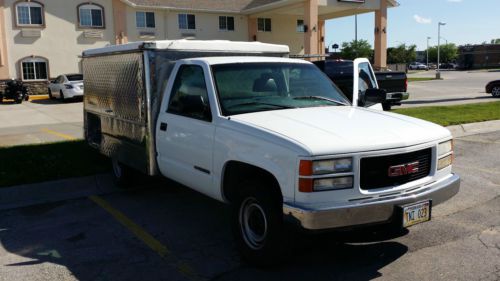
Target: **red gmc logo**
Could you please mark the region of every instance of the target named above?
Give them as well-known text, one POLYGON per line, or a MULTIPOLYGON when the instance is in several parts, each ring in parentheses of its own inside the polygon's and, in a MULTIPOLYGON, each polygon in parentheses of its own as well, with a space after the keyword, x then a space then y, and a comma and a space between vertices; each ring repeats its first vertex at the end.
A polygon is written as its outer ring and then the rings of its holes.
POLYGON ((390 166, 388 170, 388 176, 391 177, 396 177, 411 174, 417 173, 419 170, 419 166, 418 168, 419 162, 417 161, 414 162, 400 165, 390 166))

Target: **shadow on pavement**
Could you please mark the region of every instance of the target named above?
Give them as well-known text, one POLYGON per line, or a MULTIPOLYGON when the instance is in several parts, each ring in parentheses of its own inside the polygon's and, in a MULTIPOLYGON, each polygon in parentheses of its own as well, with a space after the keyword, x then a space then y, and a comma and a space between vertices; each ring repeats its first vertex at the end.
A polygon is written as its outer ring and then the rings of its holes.
POLYGON ((402 256, 409 250, 404 244, 388 240, 408 234, 406 230, 390 231, 373 228, 362 230, 315 234, 290 233, 294 238, 294 248, 287 261, 280 266, 267 269, 259 269, 240 261, 231 236, 229 210, 226 206, 177 184, 165 180, 143 188, 102 196, 107 202, 143 228, 169 249, 169 257, 163 259, 96 204, 85 198, 0 212, 0 263, 7 279, 16 277, 27 279, 36 278, 23 275, 33 271, 37 274, 44 274, 43 279, 50 278, 50 270, 41 271, 37 266, 47 263, 63 265, 77 280, 189 280, 171 260, 179 260, 190 266, 198 276, 208 280, 367 280, 381 276, 379 270, 402 256))

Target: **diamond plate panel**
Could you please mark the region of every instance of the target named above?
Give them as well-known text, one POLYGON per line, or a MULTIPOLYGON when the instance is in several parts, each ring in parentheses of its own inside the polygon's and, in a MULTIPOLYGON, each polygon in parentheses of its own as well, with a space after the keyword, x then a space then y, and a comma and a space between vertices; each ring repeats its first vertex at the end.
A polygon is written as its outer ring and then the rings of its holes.
POLYGON ((121 54, 86 58, 83 61, 84 85, 85 91, 84 105, 87 110, 91 110, 97 112, 117 118, 143 123, 145 124, 146 119, 145 110, 145 89, 143 75, 144 68, 141 51, 136 53, 121 54))

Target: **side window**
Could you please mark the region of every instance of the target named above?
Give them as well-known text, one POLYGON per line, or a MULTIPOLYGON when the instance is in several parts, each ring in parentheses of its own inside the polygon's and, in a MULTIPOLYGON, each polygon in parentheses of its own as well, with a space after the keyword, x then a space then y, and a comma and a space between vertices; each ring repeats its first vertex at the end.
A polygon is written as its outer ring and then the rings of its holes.
POLYGON ((57 78, 56 82, 59 84, 62 84, 64 81, 64 79, 62 75, 58 77, 57 78))
POLYGON ((167 111, 169 113, 180 115, 210 122, 212 118, 208 98, 208 94, 205 81, 203 69, 199 66, 195 65, 184 65, 180 67, 174 82, 167 111))

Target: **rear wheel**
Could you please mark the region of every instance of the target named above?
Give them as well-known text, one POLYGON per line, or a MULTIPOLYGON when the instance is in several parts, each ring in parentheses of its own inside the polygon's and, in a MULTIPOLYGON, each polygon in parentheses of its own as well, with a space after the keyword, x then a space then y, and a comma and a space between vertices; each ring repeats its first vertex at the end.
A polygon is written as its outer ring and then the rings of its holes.
POLYGON ((500 97, 500 86, 496 86, 492 88, 492 96, 495 97, 500 97))
POLYGON ((120 162, 115 158, 111 158, 113 176, 114 180, 118 187, 125 188, 126 188, 130 187, 133 183, 134 175, 137 173, 133 169, 127 166, 120 162))
POLYGON ((289 234, 284 231, 284 225, 282 208, 282 204, 271 191, 272 186, 268 184, 257 181, 249 181, 242 186, 240 192, 232 206, 232 230, 238 248, 243 258, 250 263, 261 266, 269 266, 281 262, 287 249, 289 234))
POLYGON ((15 103, 17 104, 21 104, 23 101, 23 94, 21 93, 17 93, 15 99, 15 103))

